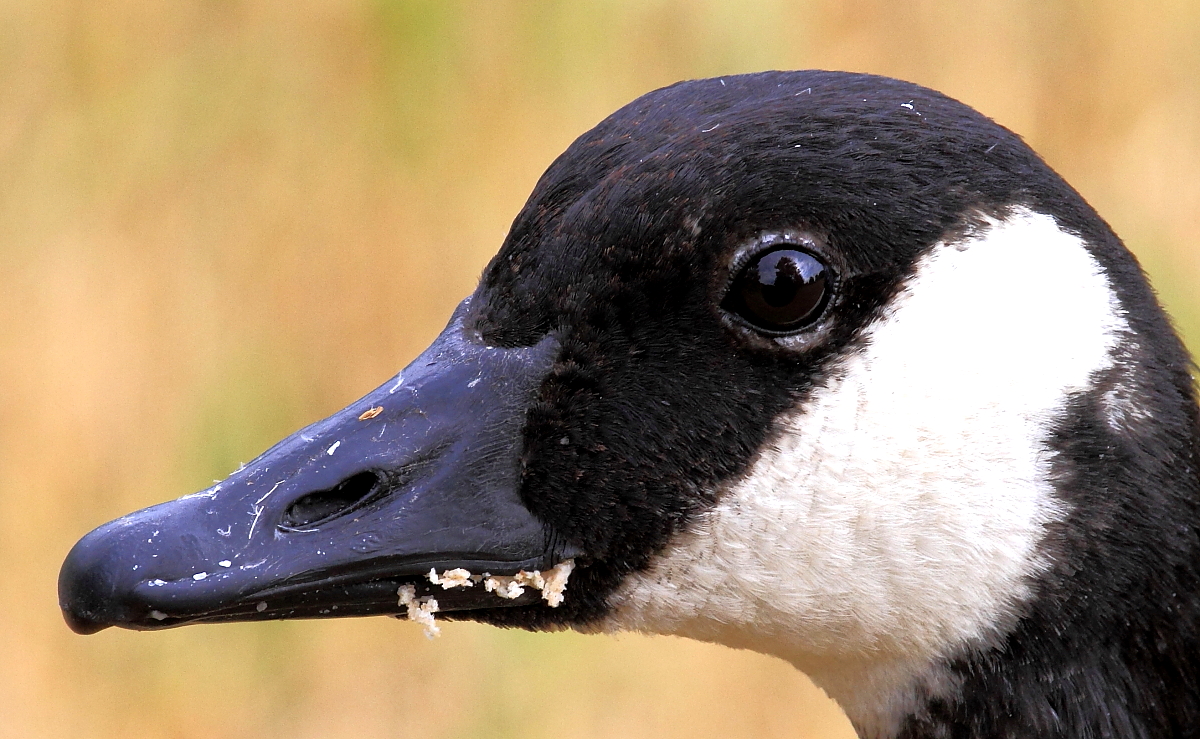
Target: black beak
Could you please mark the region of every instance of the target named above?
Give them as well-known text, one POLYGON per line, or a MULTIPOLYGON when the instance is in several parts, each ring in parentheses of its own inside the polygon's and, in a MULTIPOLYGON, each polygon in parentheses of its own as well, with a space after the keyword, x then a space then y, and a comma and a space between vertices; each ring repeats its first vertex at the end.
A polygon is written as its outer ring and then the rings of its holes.
POLYGON ((83 634, 114 626, 145 630, 201 622, 403 613, 396 591, 410 584, 418 597, 436 591, 440 611, 536 603, 541 597, 535 589, 509 600, 489 591, 478 577, 547 569, 580 554, 528 511, 519 498, 519 454, 526 409, 554 362, 560 344, 552 334, 533 347, 491 348, 463 327, 469 298, 434 343, 399 375, 345 409, 290 436, 227 479, 205 491, 133 513, 94 530, 77 543, 64 561, 59 580, 60 605, 70 627, 83 634), (451 590, 436 587, 427 576, 460 567, 476 577, 451 590))

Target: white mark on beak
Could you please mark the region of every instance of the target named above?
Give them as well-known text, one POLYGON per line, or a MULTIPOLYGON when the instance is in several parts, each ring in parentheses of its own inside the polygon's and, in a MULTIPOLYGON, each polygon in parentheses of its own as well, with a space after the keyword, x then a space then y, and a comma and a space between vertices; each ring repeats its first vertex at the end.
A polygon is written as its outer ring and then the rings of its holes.
POLYGON ((248 542, 252 538, 253 532, 264 509, 262 502, 274 492, 285 481, 281 480, 276 483, 269 491, 258 499, 253 506, 251 512, 254 516, 247 538, 248 542))

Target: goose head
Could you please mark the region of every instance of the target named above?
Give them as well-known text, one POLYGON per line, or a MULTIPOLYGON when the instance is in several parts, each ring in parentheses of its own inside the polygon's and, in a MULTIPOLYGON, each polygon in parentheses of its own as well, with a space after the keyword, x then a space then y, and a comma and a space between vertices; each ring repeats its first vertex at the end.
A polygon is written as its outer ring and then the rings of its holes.
POLYGON ((644 95, 581 136, 544 174, 480 282, 427 351, 365 398, 292 435, 213 488, 116 519, 81 539, 62 566, 59 597, 69 625, 83 634, 111 626, 148 630, 201 622, 387 614, 477 620, 502 626, 675 634, 763 652, 791 661, 839 701, 863 736, 1179 733, 1200 711, 1193 661, 1198 620, 1197 414, 1189 361, 1135 261, 1104 221, 1017 136, 955 100, 916 85, 874 76, 825 72, 774 72, 682 83, 644 95))

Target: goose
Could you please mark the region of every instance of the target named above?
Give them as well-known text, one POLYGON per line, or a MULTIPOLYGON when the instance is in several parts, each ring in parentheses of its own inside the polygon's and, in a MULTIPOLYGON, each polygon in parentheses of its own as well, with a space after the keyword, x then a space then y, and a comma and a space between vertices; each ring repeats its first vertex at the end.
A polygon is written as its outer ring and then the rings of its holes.
POLYGON ((958 101, 914 84, 866 74, 798 70, 683 82, 645 94, 582 135, 546 170, 475 290, 428 349, 394 377, 343 410, 290 436, 212 488, 124 516, 84 536, 68 554, 59 577, 60 606, 71 629, 86 634, 111 626, 145 630, 211 622, 377 615, 472 620, 509 628, 674 634, 774 655, 794 664, 839 703, 861 737, 1151 737, 1192 735, 1200 728, 1200 431, 1190 360, 1135 260, 1100 215, 1016 135, 958 101))

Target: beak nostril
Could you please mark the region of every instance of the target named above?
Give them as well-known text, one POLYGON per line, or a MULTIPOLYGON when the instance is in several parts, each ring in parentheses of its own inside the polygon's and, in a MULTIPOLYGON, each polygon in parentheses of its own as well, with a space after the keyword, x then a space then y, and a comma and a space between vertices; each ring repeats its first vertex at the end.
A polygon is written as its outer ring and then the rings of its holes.
POLYGON ((293 502, 285 511, 279 525, 285 529, 301 529, 321 523, 358 507, 369 499, 379 489, 381 480, 377 473, 370 471, 356 473, 332 488, 307 494, 293 502))

